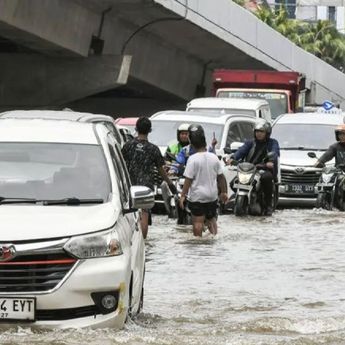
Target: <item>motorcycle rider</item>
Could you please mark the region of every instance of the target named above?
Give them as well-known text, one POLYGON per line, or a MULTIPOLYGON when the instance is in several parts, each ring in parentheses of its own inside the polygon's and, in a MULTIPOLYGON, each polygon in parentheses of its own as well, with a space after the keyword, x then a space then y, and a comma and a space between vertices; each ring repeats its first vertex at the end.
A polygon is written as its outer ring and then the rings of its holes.
MULTIPOLYGON (((196 152, 195 148, 191 145, 189 144, 181 149, 175 158, 175 162, 171 165, 169 172, 170 175, 175 175, 182 176, 183 172, 188 160, 188 158, 196 152)), ((212 141, 211 146, 208 148, 208 152, 212 152, 215 153, 215 148, 218 142, 216 138, 214 137, 212 141)), ((195 127, 196 125, 191 124, 188 130, 190 133, 190 129, 195 127)), ((198 125, 200 127, 200 131, 202 131, 204 136, 205 136, 202 126, 198 125)))
POLYGON ((255 124, 254 131, 254 138, 245 142, 238 150, 231 159, 226 162, 227 165, 231 165, 233 161, 243 160, 255 164, 260 170, 264 170, 264 172, 261 176, 261 183, 266 207, 265 214, 269 216, 272 215, 273 210, 272 205, 272 197, 274 186, 274 181, 276 180, 278 171, 278 158, 280 155, 280 150, 278 141, 270 137, 272 129, 270 123, 263 119, 258 119, 255 124), (264 160, 269 152, 275 153, 271 161, 264 163, 264 160))
MULTIPOLYGON (((177 133, 177 142, 172 144, 167 147, 164 157, 166 164, 165 168, 170 175, 170 176, 175 174, 171 164, 176 165, 175 159, 177 154, 186 146, 189 145, 188 132, 189 124, 184 123, 178 126, 177 133)), ((164 180, 161 184, 162 197, 163 199, 165 208, 168 215, 171 216, 171 208, 170 204, 171 202, 172 194, 168 185, 164 180)))
MULTIPOLYGON (((345 124, 340 124, 335 129, 335 135, 337 142, 331 145, 328 149, 317 161, 314 166, 320 168, 324 167, 325 163, 329 161, 335 157, 335 167, 345 170, 345 124)), ((338 196, 342 200, 345 190, 345 180, 344 176, 339 175, 337 181, 336 185, 336 189, 338 192, 338 196), (341 187, 340 189, 337 187, 341 187)))
POLYGON ((167 161, 171 161, 171 155, 175 156, 180 152, 182 148, 188 145, 189 145, 188 135, 188 131, 189 125, 190 124, 184 123, 178 127, 177 132, 177 142, 172 144, 168 146, 166 151, 165 158, 167 161))
POLYGON ((318 160, 315 164, 315 167, 323 167, 325 163, 329 161, 334 158, 335 158, 335 166, 337 167, 340 165, 344 165, 345 163, 345 124, 340 124, 342 125, 338 125, 335 129, 335 135, 337 142, 331 145, 328 149, 318 160))

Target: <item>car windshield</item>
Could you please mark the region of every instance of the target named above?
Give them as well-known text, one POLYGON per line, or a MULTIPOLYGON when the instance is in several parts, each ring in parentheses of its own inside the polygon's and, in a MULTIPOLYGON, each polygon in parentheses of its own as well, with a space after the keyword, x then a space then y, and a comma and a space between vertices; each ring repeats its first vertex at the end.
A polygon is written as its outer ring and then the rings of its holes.
POLYGON ((248 98, 265 99, 269 104, 271 111, 271 115, 272 119, 276 118, 280 115, 288 112, 288 101, 286 93, 280 92, 282 93, 274 92, 275 93, 260 91, 250 90, 240 91, 232 90, 224 91, 226 90, 217 92, 217 97, 239 98, 243 99, 244 98, 248 98))
POLYGON ((198 112, 209 113, 210 115, 215 114, 232 114, 249 115, 255 117, 256 115, 255 111, 254 110, 246 109, 242 109, 222 108, 188 108, 188 111, 194 112, 198 112))
POLYGON ((6 198, 30 198, 48 200, 54 200, 74 197, 80 199, 100 199, 107 201, 111 191, 111 187, 109 173, 101 146, 93 145, 49 143, 0 143, 0 196, 6 198))
POLYGON ((335 141, 334 132, 334 126, 330 125, 316 124, 280 124, 278 123, 273 126, 272 133, 272 137, 278 140, 281 149, 306 149, 304 150, 312 149, 317 150, 315 149, 325 150, 335 141))
MULTIPOLYGON (((152 120, 152 131, 149 136, 150 141, 158 146, 167 146, 177 141, 177 130, 180 125, 187 122, 185 121, 168 121, 152 120)), ((207 144, 210 145, 214 134, 218 142, 216 148, 220 148, 219 147, 222 137, 224 125, 218 124, 207 123, 199 122, 190 122, 189 120, 188 124, 198 124, 202 126, 205 132, 207 144)))

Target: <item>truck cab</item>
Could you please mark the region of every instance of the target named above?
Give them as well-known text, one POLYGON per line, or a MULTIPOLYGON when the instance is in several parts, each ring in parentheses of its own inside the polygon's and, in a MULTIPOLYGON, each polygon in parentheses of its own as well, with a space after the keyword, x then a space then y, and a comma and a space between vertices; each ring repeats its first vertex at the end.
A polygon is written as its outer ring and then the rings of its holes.
POLYGON ((294 113, 304 108, 306 91, 305 84, 305 76, 299 72, 287 71, 244 70, 234 70, 221 69, 213 71, 213 93, 216 97, 241 98, 247 99, 250 98, 256 98, 265 99, 270 105, 273 119, 284 113, 294 113))
POLYGON ((292 98, 291 91, 287 90, 279 89, 275 90, 265 89, 231 88, 222 88, 217 90, 216 97, 225 98, 230 98, 251 99, 253 98, 258 99, 262 99, 266 100, 269 104, 271 112, 271 116, 274 121, 279 115, 286 113, 292 113, 292 98))

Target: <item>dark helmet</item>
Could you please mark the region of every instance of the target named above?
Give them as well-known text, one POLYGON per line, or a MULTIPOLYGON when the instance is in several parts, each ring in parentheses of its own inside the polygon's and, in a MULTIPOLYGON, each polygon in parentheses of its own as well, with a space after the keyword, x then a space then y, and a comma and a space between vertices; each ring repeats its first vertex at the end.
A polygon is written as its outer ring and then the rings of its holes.
POLYGON ((204 131, 202 126, 201 125, 193 124, 191 125, 190 125, 188 129, 189 135, 189 140, 192 145, 197 147, 199 148, 203 146, 206 146, 206 140, 204 131))
POLYGON ((259 119, 257 120, 256 120, 254 128, 254 134, 255 136, 255 131, 265 131, 268 138, 271 134, 272 130, 271 124, 267 121, 264 119, 259 119))
POLYGON ((339 136, 340 133, 345 133, 345 124, 341 124, 343 125, 338 125, 335 129, 335 136, 337 141, 340 141, 339 136))
POLYGON ((190 125, 186 123, 184 123, 180 125, 177 130, 177 139, 179 143, 180 141, 180 133, 183 132, 189 132, 189 129, 190 125))

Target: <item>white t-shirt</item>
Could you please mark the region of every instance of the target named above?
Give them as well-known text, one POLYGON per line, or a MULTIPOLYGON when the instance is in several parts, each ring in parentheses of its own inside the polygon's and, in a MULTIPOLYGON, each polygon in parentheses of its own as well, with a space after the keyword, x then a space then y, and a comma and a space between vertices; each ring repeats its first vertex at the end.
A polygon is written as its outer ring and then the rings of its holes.
POLYGON ((188 194, 188 200, 192 202, 200 202, 204 203, 211 202, 217 200, 218 196, 217 180, 217 176, 223 174, 222 168, 220 162, 218 158, 214 153, 206 152, 198 152, 189 157, 185 170, 184 176, 193 180, 188 194))

